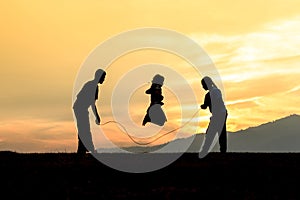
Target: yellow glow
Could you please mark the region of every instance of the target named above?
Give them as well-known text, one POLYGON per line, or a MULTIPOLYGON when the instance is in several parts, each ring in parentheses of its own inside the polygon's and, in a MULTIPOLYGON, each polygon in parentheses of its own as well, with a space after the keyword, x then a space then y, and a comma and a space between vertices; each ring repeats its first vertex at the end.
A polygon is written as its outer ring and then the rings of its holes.
MULTIPOLYGON (((103 41, 121 32, 142 27, 160 27, 175 30, 192 38, 210 55, 221 75, 224 87, 224 95, 229 113, 228 122, 228 131, 235 131, 257 125, 292 114, 300 114, 299 101, 300 51, 300 0, 288 0, 220 1, 216 0, 208 1, 183 0, 175 1, 168 0, 98 1, 79 1, 21 1, 13 0, 0 2, 0 23, 1 27, 0 38, 1 45, 0 50, 1 81, 0 88, 2 92, 0 100, 0 150, 10 149, 20 151, 72 151, 76 149, 76 131, 71 108, 73 85, 80 66, 92 50, 103 41)), ((138 66, 145 63, 158 63, 171 66, 184 75, 197 95, 197 100, 201 105, 205 93, 200 85, 200 77, 194 77, 193 71, 185 71, 188 64, 179 57, 159 52, 145 51, 127 55, 114 63, 111 69, 119 69, 122 65, 122 70, 108 70, 108 75, 112 74, 101 87, 99 110, 103 121, 110 119, 109 107, 111 90, 120 76, 133 66, 138 66)), ((205 131, 210 115, 209 111, 201 111, 189 127, 199 126, 199 133, 205 131)), ((143 104, 147 97, 138 97, 137 114, 131 109, 132 117, 136 123, 144 112, 147 101, 143 104)), ((173 121, 168 124, 168 129, 177 126, 180 120, 175 108, 165 106, 173 121)), ((125 143, 128 139, 125 135, 117 137, 111 127, 106 127, 116 142, 125 143)), ((188 105, 184 106, 192 116, 194 109, 188 110, 188 105)), ((170 100, 169 104, 176 105, 176 100, 170 100)), ((174 139, 170 136, 163 141, 174 139)), ((169 93, 168 98, 174 98, 169 93)))

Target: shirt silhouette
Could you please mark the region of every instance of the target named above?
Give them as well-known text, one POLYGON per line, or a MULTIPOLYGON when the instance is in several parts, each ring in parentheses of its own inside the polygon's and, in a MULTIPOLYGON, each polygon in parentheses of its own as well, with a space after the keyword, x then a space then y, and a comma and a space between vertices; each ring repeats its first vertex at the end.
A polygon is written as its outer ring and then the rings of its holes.
POLYGON ((99 69, 95 72, 94 79, 85 83, 81 90, 77 95, 76 101, 74 103, 73 108, 77 123, 78 139, 78 143, 77 154, 84 154, 87 152, 95 152, 95 150, 92 139, 92 135, 90 130, 89 115, 88 109, 91 108, 95 117, 95 123, 100 125, 100 117, 97 110, 96 104, 95 104, 98 99, 99 90, 98 85, 103 83, 105 79, 106 72, 101 69, 99 69))
POLYGON ((199 154, 199 157, 202 158, 206 155, 211 147, 211 146, 216 135, 218 135, 219 142, 220 148, 220 152, 225 153, 227 150, 227 134, 226 125, 227 115, 227 110, 224 103, 220 89, 215 85, 211 78, 206 76, 201 81, 201 82, 203 89, 208 90, 207 94, 205 95, 204 102, 201 106, 202 109, 207 109, 207 106, 208 107, 212 115, 210 118, 210 121, 208 127, 206 131, 205 139, 203 143, 202 148, 199 154))

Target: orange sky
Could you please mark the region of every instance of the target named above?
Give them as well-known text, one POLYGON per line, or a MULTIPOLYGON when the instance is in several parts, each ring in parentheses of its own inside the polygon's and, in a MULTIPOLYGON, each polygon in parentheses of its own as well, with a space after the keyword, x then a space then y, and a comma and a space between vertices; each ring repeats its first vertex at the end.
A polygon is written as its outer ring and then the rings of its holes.
MULTIPOLYGON (((185 0, 173 1, 160 0, 150 1, 143 0, 121 1, 60 1, 56 0, 47 2, 39 1, 21 1, 13 0, 0 2, 1 45, 0 50, 1 82, 0 89, 2 93, 0 100, 0 150, 9 150, 25 152, 57 152, 64 151, 71 152, 76 150, 76 130, 71 109, 73 86, 77 74, 82 64, 92 50, 107 39, 121 32, 144 27, 159 27, 177 31, 196 41, 207 53, 213 61, 221 76, 224 89, 224 95, 229 112, 228 131, 235 131, 277 119, 292 114, 300 114, 299 102, 300 86, 299 82, 300 68, 300 0, 233 1, 194 1, 185 0)), ((119 59, 113 64, 117 67, 127 65, 129 70, 135 66, 150 62, 165 64, 177 69, 188 64, 176 56, 157 51, 143 51, 129 54, 119 59)), ((99 107, 102 122, 110 119, 107 106, 109 97, 105 96, 112 88, 117 73, 112 65, 106 81, 101 87, 99 107), (109 74, 114 73, 114 78, 109 78, 109 74)), ((131 101, 130 114, 137 124, 139 117, 143 116, 148 102, 148 97, 140 95, 145 88, 140 88, 132 99, 138 97, 139 101, 131 101)), ((166 104, 165 108, 171 120, 166 126, 167 131, 180 123, 180 113, 166 104)), ((209 117, 209 111, 200 111, 198 119, 189 126, 199 126, 199 133, 205 130, 209 117)), ((205 93, 195 80, 191 85, 197 93, 197 102, 202 103, 205 93)), ((117 142, 126 142, 129 138, 113 131, 108 131, 117 142)), ((164 94, 172 105, 178 104, 174 94, 166 89, 164 94)), ((104 146, 101 142, 101 138, 97 138, 97 145, 104 146)), ((110 130, 115 128, 107 125, 104 129, 110 130)))

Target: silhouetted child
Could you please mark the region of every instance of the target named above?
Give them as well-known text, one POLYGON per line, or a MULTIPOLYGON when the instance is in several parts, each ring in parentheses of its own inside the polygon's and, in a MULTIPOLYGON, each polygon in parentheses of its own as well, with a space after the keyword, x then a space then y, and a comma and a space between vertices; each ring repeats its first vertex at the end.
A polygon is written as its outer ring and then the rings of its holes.
POLYGON ((163 106, 165 104, 161 101, 165 98, 162 95, 162 86, 164 81, 164 77, 158 74, 153 77, 153 78, 151 87, 147 90, 145 92, 146 94, 150 94, 151 96, 151 100, 150 105, 147 110, 147 111, 142 124, 144 127, 147 122, 151 122, 158 125, 162 126, 165 122, 166 121, 166 117, 164 113, 161 108, 162 104, 163 106))
POLYGON ((227 137, 226 122, 228 113, 224 103, 220 89, 214 83, 211 78, 206 76, 201 81, 201 82, 203 89, 208 90, 207 94, 205 96, 204 102, 201 106, 202 109, 206 109, 208 107, 212 115, 210 118, 210 122, 206 132, 205 140, 204 141, 201 152, 199 153, 199 157, 202 158, 207 154, 211 146, 216 135, 217 133, 218 135, 219 142, 220 148, 220 152, 225 153, 227 150, 227 137))
POLYGON ((101 84, 105 81, 106 73, 103 69, 99 69, 95 72, 94 79, 84 84, 84 85, 77 95, 76 101, 74 102, 73 109, 76 119, 77 128, 78 134, 78 143, 77 154, 83 155, 88 152, 96 153, 96 151, 92 139, 92 134, 90 129, 89 114, 88 108, 89 110, 90 106, 95 116, 95 123, 100 126, 100 117, 97 110, 96 103, 98 99, 98 95, 99 91, 98 84, 101 84))

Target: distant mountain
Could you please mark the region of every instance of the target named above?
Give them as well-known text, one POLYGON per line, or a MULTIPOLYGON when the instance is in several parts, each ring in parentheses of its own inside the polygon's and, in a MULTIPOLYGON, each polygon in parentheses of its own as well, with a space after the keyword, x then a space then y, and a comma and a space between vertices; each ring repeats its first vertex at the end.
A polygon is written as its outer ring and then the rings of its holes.
POLYGON ((233 133, 229 133, 229 150, 235 152, 300 152, 300 115, 290 115, 290 116, 280 119, 255 127, 233 133))
MULTIPOLYGON (((247 129, 234 132, 228 132, 228 152, 300 152, 300 116, 295 114, 274 121, 266 123, 256 127, 251 127, 247 129)), ((199 152, 201 146, 204 139, 204 134, 197 134, 190 137, 186 138, 177 139, 168 143, 162 145, 147 147, 139 146, 127 147, 122 150, 118 149, 99 149, 98 152, 136 152, 134 153, 143 152, 199 152)), ((217 142, 215 146, 212 150, 218 152, 219 146, 217 142)))

